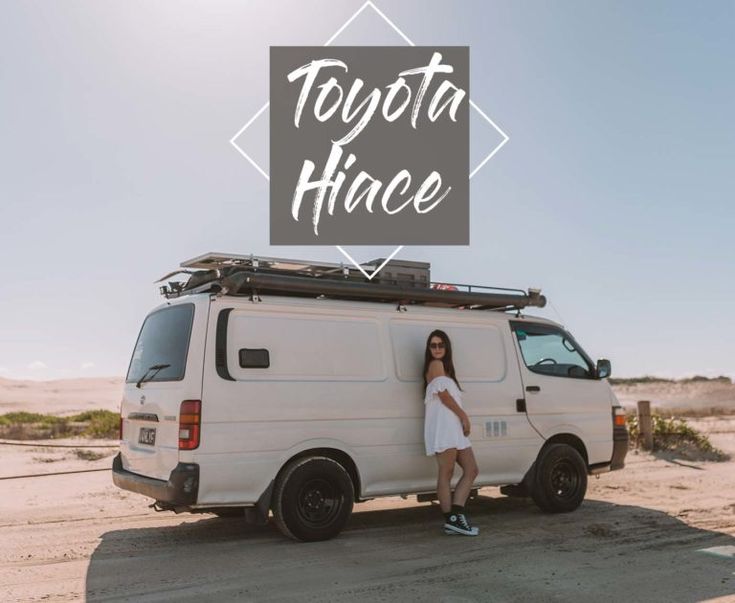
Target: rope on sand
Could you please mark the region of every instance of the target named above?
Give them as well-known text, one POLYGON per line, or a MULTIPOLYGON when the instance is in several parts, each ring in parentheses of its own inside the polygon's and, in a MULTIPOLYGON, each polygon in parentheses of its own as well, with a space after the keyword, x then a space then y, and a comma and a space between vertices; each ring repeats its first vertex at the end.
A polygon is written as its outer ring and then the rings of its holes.
POLYGON ((110 467, 106 468, 90 469, 83 470, 69 471, 49 473, 39 474, 33 474, 13 476, 8 476, 0 477, 0 480, 6 480, 27 478, 40 477, 74 474, 92 472, 107 471, 111 471, 110 467))
POLYGON ((92 448, 115 448, 119 446, 118 443, 107 445, 87 445, 81 444, 77 445, 63 444, 48 444, 23 442, 10 440, 0 441, 0 445, 19 446, 53 448, 85 448, 83 449, 92 448))

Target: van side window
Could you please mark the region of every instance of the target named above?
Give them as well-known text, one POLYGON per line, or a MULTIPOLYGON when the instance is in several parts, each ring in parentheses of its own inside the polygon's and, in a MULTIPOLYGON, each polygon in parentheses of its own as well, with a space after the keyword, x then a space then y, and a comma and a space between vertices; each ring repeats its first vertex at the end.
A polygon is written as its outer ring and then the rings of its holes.
POLYGON ((528 369, 536 373, 552 376, 576 378, 593 378, 594 370, 591 362, 571 336, 564 331, 545 325, 517 322, 512 322, 511 326, 519 343, 524 362, 528 369))
POLYGON ((241 368, 270 368, 269 349, 260 349, 244 348, 239 350, 239 364, 241 368))

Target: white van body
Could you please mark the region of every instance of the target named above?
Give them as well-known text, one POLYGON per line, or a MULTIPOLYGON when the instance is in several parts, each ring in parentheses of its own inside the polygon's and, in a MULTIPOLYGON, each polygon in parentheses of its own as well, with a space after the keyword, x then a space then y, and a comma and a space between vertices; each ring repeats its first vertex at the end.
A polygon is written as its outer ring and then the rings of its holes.
MULTIPOLYGON (((190 321, 190 335, 177 327, 178 346, 185 346, 180 376, 140 383, 129 375, 122 403, 121 453, 116 461, 115 481, 119 486, 157 498, 162 508, 193 511, 260 506, 267 514, 275 480, 292 459, 314 454, 336 459, 349 471, 358 501, 380 496, 432 493, 436 490, 436 461, 426 455, 423 437, 425 388, 422 373, 427 336, 434 329, 443 329, 451 340, 458 381, 463 391, 464 408, 471 420, 471 441, 480 470, 476 487, 522 484, 545 446, 556 441, 576 448, 590 473, 620 468, 625 454, 620 429, 614 443, 615 397, 607 381, 596 377, 591 363, 585 379, 541 373, 534 369, 558 363, 552 358, 528 366, 521 347, 528 329, 539 328, 568 335, 560 325, 544 319, 503 312, 270 295, 261 299, 201 292, 172 299, 155 309, 147 320, 162 320, 173 311, 190 321), (201 401, 200 432, 196 449, 179 449, 181 402, 187 400, 201 401), (198 473, 185 499, 169 498, 175 472, 196 468, 198 473), (242 367, 241 350, 267 350, 268 367, 242 367)), ((146 353, 138 343, 130 369, 146 353)))

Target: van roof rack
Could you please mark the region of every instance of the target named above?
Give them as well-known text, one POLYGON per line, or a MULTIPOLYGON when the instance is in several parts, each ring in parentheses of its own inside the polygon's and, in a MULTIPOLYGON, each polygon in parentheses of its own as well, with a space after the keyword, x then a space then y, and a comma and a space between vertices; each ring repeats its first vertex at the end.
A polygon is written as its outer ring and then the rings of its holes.
MULTIPOLYGON (((302 297, 319 297, 365 301, 392 302, 400 305, 417 304, 439 307, 492 310, 519 310, 529 306, 544 307, 547 301, 539 289, 516 289, 430 281, 430 263, 404 260, 389 260, 375 277, 369 279, 353 264, 317 262, 260 256, 217 253, 208 253, 180 263, 181 269, 167 274, 156 282, 165 281, 178 274, 186 274, 189 278, 184 282, 171 281, 160 287, 161 294, 168 299, 196 293, 207 292, 248 296, 253 300, 259 300, 262 293, 302 297)), ((386 261, 382 258, 361 264, 362 269, 369 274, 386 261)))

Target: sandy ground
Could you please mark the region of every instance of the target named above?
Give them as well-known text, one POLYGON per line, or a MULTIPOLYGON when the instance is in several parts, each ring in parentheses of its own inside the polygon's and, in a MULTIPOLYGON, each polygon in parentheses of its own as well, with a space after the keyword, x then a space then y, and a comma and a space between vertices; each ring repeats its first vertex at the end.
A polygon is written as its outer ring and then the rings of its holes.
MULTIPOLYGON (((544 515, 528 500, 503 497, 496 488, 485 488, 468 509, 482 532, 476 539, 442 534, 435 506, 392 498, 357 505, 346 532, 330 542, 305 544, 286 540, 273 526, 253 527, 238 519, 221 519, 208 515, 177 515, 152 511, 146 498, 114 488, 108 471, 0 481, 0 590, 3 601, 73 600, 198 601, 482 601, 735 601, 735 556, 726 552, 735 550, 735 463, 693 462, 630 452, 626 469, 591 479, 586 502, 575 512, 563 515, 544 515)), ((75 449, 0 446, 0 476, 109 467, 111 456, 91 461, 80 459, 75 449)), ((700 423, 718 446, 735 455, 735 433, 735 419, 711 419, 700 423)), ((114 454, 114 449, 96 449, 92 452, 114 454)))
MULTIPOLYGON (((697 462, 658 455, 629 453, 626 469, 591 479, 586 500, 576 512, 564 515, 544 515, 528 500, 503 497, 497 488, 484 488, 468 509, 482 533, 477 539, 444 536, 436 507, 394 497, 357 505, 346 531, 332 542, 305 544, 286 540, 273 526, 253 527, 238 519, 221 519, 208 515, 157 513, 148 507, 151 500, 114 488, 108 468, 115 448, 83 448, 110 442, 53 441, 73 447, 60 449, 35 445, 23 447, 0 445, 0 477, 94 469, 103 471, 0 481, 0 601, 74 600, 197 601, 476 601, 735 601, 735 462, 697 462)), ((0 380, 0 413, 23 410, 64 415, 96 408, 117 410, 122 389, 121 378, 37 382, 0 380)), ((616 389, 621 402, 631 406, 638 399, 650 399, 658 406, 735 406, 735 385, 699 384, 683 388, 675 384, 664 387, 638 386, 616 389)), ((735 456, 735 416, 701 418, 695 423, 717 446, 735 456)))

